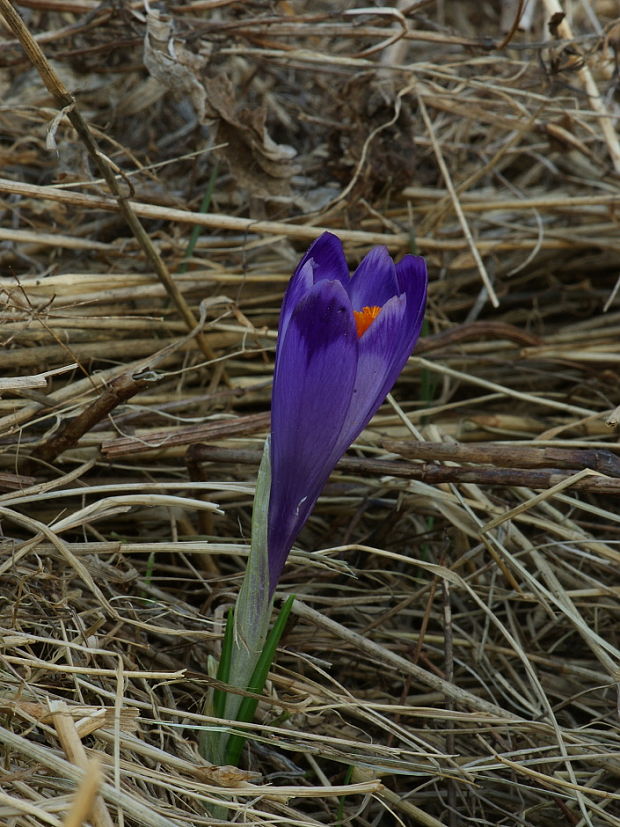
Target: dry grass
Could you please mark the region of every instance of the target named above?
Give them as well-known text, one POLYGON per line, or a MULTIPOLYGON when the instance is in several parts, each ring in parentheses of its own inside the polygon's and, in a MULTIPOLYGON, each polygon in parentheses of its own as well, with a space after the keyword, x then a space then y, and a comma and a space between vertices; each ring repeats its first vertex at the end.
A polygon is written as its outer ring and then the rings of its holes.
POLYGON ((201 1, 168 7, 174 29, 138 4, 98 4, 92 0, 25 0, 16 7, 27 26, 23 32, 4 1, 0 72, 1 246, 0 521, 1 724, 0 823, 4 825, 202 825, 222 817, 242 823, 302 825, 620 825, 618 433, 620 153, 617 140, 619 27, 615 0, 575 0, 562 21, 555 0, 538 0, 524 32, 512 26, 517 3, 413 2, 333 13, 332 3, 201 1), (211 767, 197 754, 200 731, 226 724, 202 714, 227 607, 234 601, 246 557, 255 464, 266 431, 277 314, 285 284, 303 248, 325 227, 340 233, 352 264, 374 244, 426 254, 432 279, 427 333, 387 402, 333 476, 290 561, 278 592, 298 597, 241 769, 211 767))

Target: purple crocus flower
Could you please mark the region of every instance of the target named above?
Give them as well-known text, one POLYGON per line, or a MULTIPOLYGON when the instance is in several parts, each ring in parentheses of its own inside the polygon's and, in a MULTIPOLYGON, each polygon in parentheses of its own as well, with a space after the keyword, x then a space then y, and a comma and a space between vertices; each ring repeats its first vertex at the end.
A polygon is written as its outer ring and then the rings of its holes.
POLYGON ((268 519, 268 540, 270 595, 274 591, 291 548, 337 461, 368 423, 390 391, 407 360, 420 333, 426 300, 427 276, 424 258, 407 255, 395 265, 385 247, 373 247, 350 278, 340 239, 327 231, 314 241, 296 269, 284 297, 279 326, 272 399, 271 484, 268 519))

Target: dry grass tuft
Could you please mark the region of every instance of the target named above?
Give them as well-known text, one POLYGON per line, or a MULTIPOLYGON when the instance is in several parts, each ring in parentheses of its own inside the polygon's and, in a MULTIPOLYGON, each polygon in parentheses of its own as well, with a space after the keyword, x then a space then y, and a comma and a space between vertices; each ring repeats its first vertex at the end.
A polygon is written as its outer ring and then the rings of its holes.
POLYGON ((1 824, 10 826, 213 825, 215 812, 239 823, 302 825, 620 825, 619 632, 619 280, 618 8, 609 0, 558 3, 405 2, 373 8, 323 3, 198 0, 148 13, 141 3, 100 4, 91 0, 22 0, 14 7, 2 0, 0 87, 0 276, 2 359, 0 427, 1 824), (302 250, 325 227, 341 234, 352 264, 374 243, 427 255, 432 280, 427 330, 393 394, 333 476, 287 567, 279 592, 298 596, 241 769, 210 767, 197 753, 200 733, 226 723, 202 714, 227 608, 235 599, 247 551, 255 464, 269 421, 269 397, 277 314, 284 286, 302 250))

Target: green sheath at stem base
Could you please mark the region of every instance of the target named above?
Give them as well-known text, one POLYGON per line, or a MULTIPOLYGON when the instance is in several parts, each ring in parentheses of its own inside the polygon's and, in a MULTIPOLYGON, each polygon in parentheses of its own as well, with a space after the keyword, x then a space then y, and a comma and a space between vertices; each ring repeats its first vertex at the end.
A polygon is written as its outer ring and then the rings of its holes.
MULTIPOLYGON (((226 653, 228 676, 218 675, 232 687, 250 691, 253 675, 266 641, 273 601, 269 596, 269 577, 267 531, 268 510, 271 482, 270 453, 270 437, 266 441, 258 473, 253 511, 251 546, 246 571, 234 612, 234 624, 230 654, 226 653)), ((230 737, 228 733, 216 732, 210 737, 206 756, 215 763, 222 764, 226 763, 227 744, 230 737)), ((238 720, 239 709, 244 699, 242 695, 227 693, 223 707, 223 717, 232 722, 238 720)), ((218 712, 222 710, 221 701, 217 701, 218 712)))

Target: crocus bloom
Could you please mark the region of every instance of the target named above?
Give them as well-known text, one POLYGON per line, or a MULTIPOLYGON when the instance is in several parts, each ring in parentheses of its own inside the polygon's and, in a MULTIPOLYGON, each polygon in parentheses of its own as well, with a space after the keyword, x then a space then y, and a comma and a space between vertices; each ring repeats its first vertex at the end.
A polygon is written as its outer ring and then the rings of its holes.
POLYGON ((268 539, 270 594, 275 588, 290 550, 337 461, 366 426, 391 389, 406 362, 419 335, 425 307, 427 280, 425 261, 420 257, 407 255, 395 265, 385 247, 373 247, 350 278, 340 239, 326 232, 312 244, 295 271, 284 297, 279 326, 272 399, 271 484, 268 518, 268 539))

